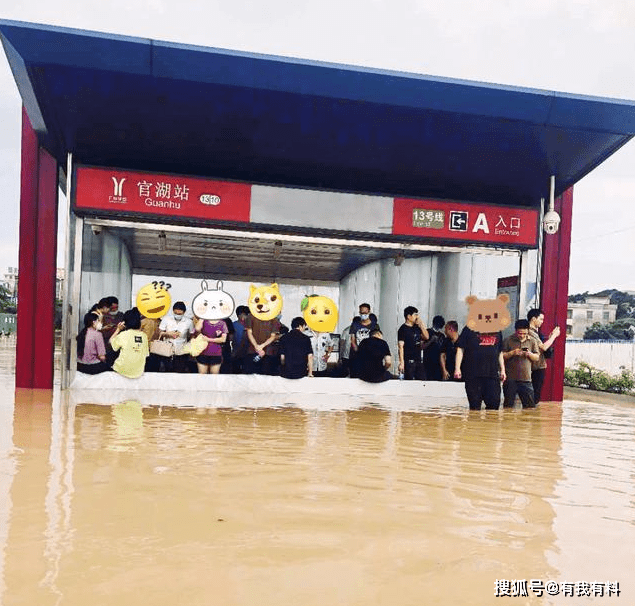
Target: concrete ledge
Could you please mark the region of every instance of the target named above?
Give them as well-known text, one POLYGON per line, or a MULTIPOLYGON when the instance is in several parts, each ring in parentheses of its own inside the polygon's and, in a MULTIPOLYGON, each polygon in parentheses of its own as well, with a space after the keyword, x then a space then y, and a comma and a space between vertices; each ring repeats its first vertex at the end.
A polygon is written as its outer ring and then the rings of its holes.
POLYGON ((371 404, 402 410, 418 410, 442 406, 466 410, 468 408, 463 383, 406 381, 393 380, 378 384, 367 383, 358 379, 340 378, 306 378, 295 380, 259 375, 208 375, 165 373, 147 373, 137 379, 129 379, 113 372, 108 372, 93 376, 77 372, 69 390, 71 402, 82 403, 112 404, 126 400, 135 400, 150 406, 204 407, 270 407, 294 405, 323 409, 349 409, 371 404))
POLYGON ((635 395, 616 394, 574 387, 564 386, 564 400, 573 400, 586 402, 609 403, 626 403, 635 405, 635 395))

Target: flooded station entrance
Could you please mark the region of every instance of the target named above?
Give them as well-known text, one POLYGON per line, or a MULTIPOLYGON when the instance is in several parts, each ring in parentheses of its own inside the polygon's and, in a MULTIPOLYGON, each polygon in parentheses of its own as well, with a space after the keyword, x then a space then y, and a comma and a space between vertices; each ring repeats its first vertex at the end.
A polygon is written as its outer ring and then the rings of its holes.
MULTIPOLYGON (((631 103, 563 93, 260 55, 7 21, 1 21, 0 36, 23 101, 20 267, 16 385, 44 389, 52 386, 57 203, 58 183, 66 180, 73 202, 69 226, 73 241, 66 258, 71 280, 64 333, 66 369, 70 368, 72 334, 77 328, 82 305, 105 293, 117 294, 124 305, 132 295, 133 275, 219 279, 292 281, 338 289, 342 323, 362 301, 372 303, 386 333, 393 334, 405 304, 417 304, 428 318, 437 311, 460 322, 464 295, 493 296, 500 286, 509 290, 516 275, 518 309, 538 303, 551 323, 565 326, 573 185, 632 138, 635 108, 631 103), (177 227, 250 232, 256 245, 248 268, 240 267, 245 240, 221 233, 238 267, 234 277, 225 264, 212 262, 228 251, 214 249, 219 233, 190 232, 187 237, 208 249, 207 264, 191 270, 167 254, 177 227), (150 229, 128 230, 127 225, 103 224, 101 245, 84 236, 89 220, 152 224, 150 229), (291 249, 295 266, 305 264, 315 271, 309 276, 287 273, 282 260, 291 249), (491 258, 511 253, 517 255, 515 268, 494 269, 491 258), (277 256, 264 267, 255 266, 272 239, 277 256), (542 238, 542 213, 557 217, 542 238), (309 237, 304 250, 289 245, 295 237, 309 237), (122 254, 102 256, 111 246, 122 254), (150 245, 135 248, 137 237, 150 245), (337 239, 356 243, 338 246, 337 239)), ((558 342, 548 375, 560 400, 565 348, 558 342)))
POLYGON ((307 294, 322 294, 334 300, 340 310, 336 335, 347 330, 361 303, 370 303, 393 354, 397 351, 396 337, 406 305, 416 305, 428 326, 435 314, 464 323, 466 313, 465 296, 475 294, 481 298, 495 297, 502 289, 512 294, 510 309, 512 316, 525 312, 520 302, 535 296, 537 279, 536 252, 527 248, 537 245, 538 212, 527 209, 439 200, 414 200, 217 181, 193 177, 77 166, 74 172, 71 211, 73 242, 69 247, 69 297, 80 313, 67 321, 66 386, 72 382, 72 337, 84 312, 104 296, 117 295, 122 309, 133 306, 139 288, 157 279, 170 284, 173 300, 183 300, 188 305, 200 289, 201 281, 221 281, 238 305, 246 304, 250 284, 278 283, 284 302, 282 321, 288 325, 293 317, 301 314, 300 302, 307 294), (451 220, 465 223, 465 229, 449 230, 451 220))

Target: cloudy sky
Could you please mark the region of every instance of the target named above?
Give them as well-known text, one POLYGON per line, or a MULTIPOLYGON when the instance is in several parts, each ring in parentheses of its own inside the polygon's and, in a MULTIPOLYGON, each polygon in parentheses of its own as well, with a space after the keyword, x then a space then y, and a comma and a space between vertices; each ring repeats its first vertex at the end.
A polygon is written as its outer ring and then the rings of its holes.
MULTIPOLYGON (((253 0, 171 0, 65 0, 61 2, 36 0, 20 3, 10 0, 0 0, 0 17, 186 43, 480 81, 635 100, 635 6, 623 0, 444 0, 322 0, 313 3, 306 0, 257 2, 253 0)), ((575 186, 570 292, 595 291, 609 287, 635 291, 635 144, 634 140, 575 186)), ((0 272, 17 263, 21 102, 3 52, 0 57, 0 189, 3 199, 0 227, 0 272)))

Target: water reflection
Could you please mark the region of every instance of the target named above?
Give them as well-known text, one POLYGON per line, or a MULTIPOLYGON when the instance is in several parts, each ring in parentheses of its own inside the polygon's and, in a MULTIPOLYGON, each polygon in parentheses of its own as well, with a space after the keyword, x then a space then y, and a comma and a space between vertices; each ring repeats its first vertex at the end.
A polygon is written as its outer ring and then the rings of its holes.
MULTIPOLYGON (((550 403, 535 411, 470 412, 454 409, 415 413, 369 405, 360 409, 323 411, 292 406, 264 408, 177 409, 166 406, 145 407, 132 398, 110 405, 74 403, 67 392, 10 391, 5 384, 0 437, 0 573, 1 604, 125 605, 131 604, 325 605, 490 604, 495 601, 495 579, 537 579, 559 581, 621 581, 622 603, 632 603, 633 591, 628 585, 635 541, 633 480, 635 411, 625 407, 569 402, 564 409, 550 403)), ((575 599, 529 595, 513 599, 515 604, 573 603, 575 599)))

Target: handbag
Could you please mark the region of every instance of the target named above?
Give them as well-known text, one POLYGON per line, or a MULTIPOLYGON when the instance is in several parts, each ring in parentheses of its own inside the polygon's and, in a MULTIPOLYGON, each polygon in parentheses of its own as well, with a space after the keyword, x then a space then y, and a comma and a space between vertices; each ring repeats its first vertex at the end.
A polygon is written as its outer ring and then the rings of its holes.
POLYGON ((189 354, 194 357, 196 357, 202 353, 208 346, 208 342, 204 339, 203 335, 199 334, 198 336, 186 343, 183 347, 181 351, 182 354, 189 354))
POLYGON ((155 340, 150 342, 150 353, 164 357, 172 357, 174 354, 174 348, 172 343, 168 341, 164 340, 155 340))

